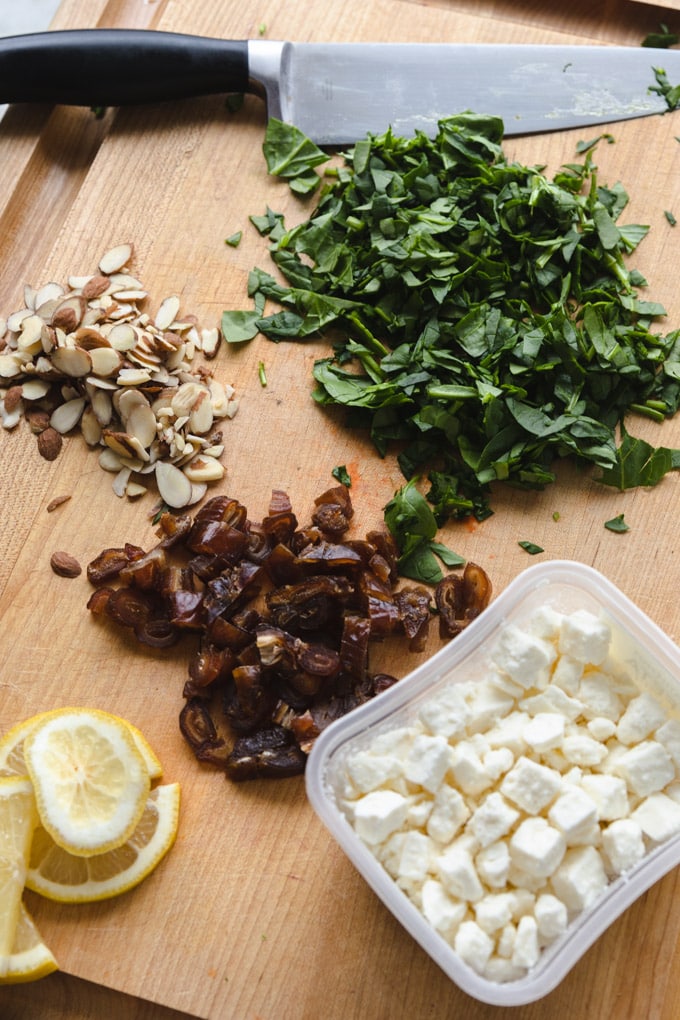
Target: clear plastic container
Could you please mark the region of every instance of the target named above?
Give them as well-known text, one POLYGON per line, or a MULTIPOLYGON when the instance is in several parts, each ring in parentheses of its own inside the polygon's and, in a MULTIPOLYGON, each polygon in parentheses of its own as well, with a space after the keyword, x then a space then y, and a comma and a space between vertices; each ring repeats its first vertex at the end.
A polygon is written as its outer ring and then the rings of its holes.
POLYGON ((339 805, 347 756, 367 746, 377 733, 411 722, 421 704, 446 685, 481 677, 490 663, 489 650, 506 623, 528 623, 539 607, 547 605, 567 614, 583 608, 604 616, 612 627, 612 654, 627 667, 636 684, 662 702, 670 717, 680 718, 680 649, 614 585, 592 568, 572 561, 553 561, 530 567, 517 577, 492 603, 486 611, 451 642, 388 691, 331 725, 317 740, 307 763, 306 791, 313 808, 368 884, 420 945, 462 990, 484 1003, 501 1006, 521 1005, 537 1000, 553 990, 598 937, 639 896, 680 862, 680 834, 653 848, 637 865, 611 882, 592 906, 575 917, 564 934, 542 951, 539 961, 523 978, 505 983, 489 981, 468 966, 400 889, 356 833, 339 805))

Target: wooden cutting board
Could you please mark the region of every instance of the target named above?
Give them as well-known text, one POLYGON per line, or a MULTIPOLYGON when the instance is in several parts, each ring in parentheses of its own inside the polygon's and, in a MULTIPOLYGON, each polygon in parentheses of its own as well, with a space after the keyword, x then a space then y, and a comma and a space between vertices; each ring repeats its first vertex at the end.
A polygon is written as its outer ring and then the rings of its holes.
MULTIPOLYGON (((219 773, 198 766, 179 735, 177 720, 189 651, 147 652, 92 619, 86 608, 88 581, 57 578, 48 567, 51 552, 64 548, 85 564, 106 545, 153 543, 149 497, 134 503, 118 499, 92 453, 75 436, 51 465, 40 457, 26 425, 0 435, 3 549, 0 558, 0 731, 42 709, 68 704, 94 705, 125 716, 143 730, 164 763, 166 780, 182 783, 181 829, 174 850, 153 875, 132 893, 103 904, 63 907, 30 895, 29 906, 65 973, 201 1018, 312 1020, 504 1016, 459 992, 408 937, 354 872, 306 803, 302 779, 233 786, 219 773), (52 514, 45 507, 59 494, 72 497, 52 514)), ((207 327, 218 323, 223 309, 246 307, 246 280, 252 266, 269 267, 265 244, 246 219, 270 206, 293 222, 305 212, 282 184, 267 177, 261 150, 265 113, 256 99, 233 115, 220 98, 108 114, 99 122, 86 110, 12 108, 0 126, 0 315, 20 307, 24 285, 92 272, 101 253, 118 241, 135 243, 135 270, 149 289, 151 307, 171 293, 207 327), (223 242, 238 229, 245 235, 236 250, 223 242)), ((202 3, 198 0, 65 0, 53 27, 149 27, 219 36, 331 40, 618 42, 635 45, 658 24, 651 10, 616 2, 596 5, 578 0, 555 11, 550 3, 452 2, 285 0, 202 3)), ((556 486, 541 494, 497 493, 494 516, 480 526, 450 525, 443 540, 490 572, 496 593, 532 561, 517 543, 527 539, 544 547, 543 559, 570 558, 598 567, 674 638, 680 638, 678 477, 670 476, 656 490, 615 493, 565 467, 556 486), (631 530, 623 536, 606 531, 603 522, 623 512, 631 530)), ((236 386, 240 411, 225 427, 227 478, 222 488, 245 503, 254 519, 265 514, 272 487, 286 488, 302 521, 338 463, 350 467, 358 535, 382 521, 382 507, 403 481, 393 459, 379 460, 366 440, 348 431, 312 403, 310 369, 322 346, 278 345, 259 339, 239 350, 222 350, 214 368, 219 378, 236 386), (267 387, 258 381, 258 362, 266 364, 267 387)), ((669 1018, 676 1016, 680 992, 680 885, 672 873, 617 921, 554 993, 521 1013, 528 1020, 558 1015, 669 1018)), ((596 149, 602 182, 622 181, 632 197, 626 220, 653 226, 634 260, 649 281, 649 296, 668 308, 668 327, 680 324, 680 229, 669 226, 664 210, 680 215, 680 114, 612 126, 613 143, 596 149)), ((507 141, 509 155, 554 169, 575 157, 581 131, 507 141)), ((680 420, 660 427, 641 423, 635 432, 658 444, 680 447, 680 420)), ((386 652, 384 666, 405 674, 420 659, 386 652)), ((15 1016, 20 990, 4 989, 0 1001, 3 1015, 15 1016)))

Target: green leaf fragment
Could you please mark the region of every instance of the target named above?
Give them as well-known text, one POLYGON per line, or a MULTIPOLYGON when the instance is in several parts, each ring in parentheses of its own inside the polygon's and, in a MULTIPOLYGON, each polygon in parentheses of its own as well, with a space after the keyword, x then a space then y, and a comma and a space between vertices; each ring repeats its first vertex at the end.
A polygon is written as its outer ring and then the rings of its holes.
POLYGON ((340 465, 333 468, 331 472, 334 478, 349 489, 351 486, 351 478, 345 465, 340 465))
POLYGON ((540 546, 530 541, 522 540, 518 542, 518 545, 530 555, 536 555, 544 552, 544 549, 540 546))
POLYGON ((605 522, 603 527, 613 532, 620 533, 624 533, 630 530, 629 525, 625 523, 623 512, 617 516, 605 522))

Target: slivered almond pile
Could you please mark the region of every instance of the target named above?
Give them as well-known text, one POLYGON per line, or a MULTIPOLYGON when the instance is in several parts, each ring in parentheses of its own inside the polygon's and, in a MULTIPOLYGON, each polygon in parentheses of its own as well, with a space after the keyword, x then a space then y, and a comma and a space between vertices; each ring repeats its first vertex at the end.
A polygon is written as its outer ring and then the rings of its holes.
POLYGON ((38 449, 45 459, 54 460, 62 448, 62 436, 78 428, 89 446, 99 450, 100 467, 114 474, 113 489, 117 496, 133 498, 144 494, 153 479, 161 498, 169 507, 178 508, 194 504, 204 496, 208 484, 224 477, 222 433, 214 430, 218 420, 233 417, 237 408, 233 387, 218 382, 205 364, 193 365, 197 352, 207 359, 215 357, 221 339, 219 329, 198 329, 194 315, 180 315, 180 298, 171 295, 162 300, 154 315, 142 309, 149 294, 128 268, 134 252, 131 244, 121 244, 104 253, 93 276, 70 276, 66 287, 52 281, 39 289, 24 287, 25 306, 0 321, 0 418, 5 429, 13 429, 24 417, 38 438, 38 449))

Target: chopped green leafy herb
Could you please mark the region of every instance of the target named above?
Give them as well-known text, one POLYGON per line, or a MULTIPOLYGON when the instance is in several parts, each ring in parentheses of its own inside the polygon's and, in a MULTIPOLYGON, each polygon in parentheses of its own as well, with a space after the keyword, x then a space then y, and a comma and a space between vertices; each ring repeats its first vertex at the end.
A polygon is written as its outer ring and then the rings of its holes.
POLYGON ((643 47, 656 48, 668 48, 678 43, 679 39, 677 34, 670 31, 666 25, 662 23, 659 26, 659 31, 654 33, 649 33, 643 40, 641 44, 643 47))
POLYGON ((314 168, 328 161, 328 155, 320 149, 296 127, 274 118, 269 118, 263 150, 269 173, 286 179, 294 192, 300 195, 307 195, 318 187, 320 179, 314 168))
POLYGON ((665 210, 664 214, 668 222, 672 226, 676 226, 677 222, 676 218, 672 212, 665 210))
POLYGON ((333 468, 331 473, 339 482, 349 488, 351 487, 351 478, 347 470, 346 466, 342 465, 333 468))
POLYGON ((232 247, 237 247, 242 239, 242 231, 237 231, 225 239, 225 244, 232 247))
POLYGON ((438 526, 434 515, 427 501, 416 486, 413 478, 393 496, 384 509, 384 519, 399 548, 401 554, 398 563, 399 573, 403 576, 426 583, 435 584, 444 577, 437 558, 450 568, 460 566, 465 562, 463 558, 447 549, 444 545, 435 541, 438 526))
POLYGON ((623 512, 617 516, 605 522, 604 527, 611 531, 618 533, 624 533, 630 530, 629 525, 625 523, 623 512))
POLYGON ((590 140, 579 141, 576 146, 576 150, 579 154, 583 154, 593 149, 601 140, 605 140, 610 144, 614 144, 615 139, 613 135, 609 133, 603 133, 590 140))
POLYGON ((559 511, 554 511, 552 515, 552 519, 556 522, 560 520, 560 515, 559 511))
POLYGON ((258 361, 258 375, 260 383, 262 387, 267 387, 267 379, 265 366, 263 361, 258 361))
MULTIPOLYGON (((647 280, 626 261, 650 228, 620 221, 629 198, 621 184, 602 185, 589 151, 582 162, 565 164, 551 179, 538 167, 507 160, 502 148, 503 125, 499 118, 464 114, 441 120, 437 137, 400 138, 391 132, 362 139, 342 155, 343 162, 323 189, 309 218, 289 229, 271 209, 255 224, 269 237, 271 258, 287 283, 258 268, 250 272, 249 293, 259 303, 253 312, 226 312, 222 327, 228 340, 239 341, 258 330, 274 342, 329 337, 329 355, 314 363, 314 399, 321 405, 345 406, 349 426, 366 428, 380 456, 395 445, 405 479, 428 476, 435 523, 440 526, 450 517, 488 517, 493 484, 502 482, 525 489, 542 489, 555 480, 554 461, 567 456, 601 470, 600 481, 625 488, 650 483, 678 465, 672 450, 650 459, 632 451, 630 438, 618 449, 616 429, 630 411, 662 421, 680 406, 680 329, 664 335, 651 329, 665 311, 662 305, 639 296, 647 280), (281 309, 264 317, 264 300, 271 300, 281 309)), ((269 123, 264 148, 270 172, 293 179, 315 173, 325 155, 299 131, 274 120, 269 123)), ((391 509, 394 524, 413 490, 407 487, 391 509)), ((414 559, 432 551, 421 533, 414 559)))
POLYGON ((541 553, 545 550, 542 547, 532 542, 523 540, 518 542, 518 545, 528 553, 531 555, 536 555, 541 553))
POLYGON ((622 424, 622 441, 616 452, 616 464, 603 472, 602 481, 623 490, 636 486, 654 486, 670 470, 680 469, 680 451, 662 447, 655 448, 644 440, 631 436, 622 424))
POLYGON ((669 111, 675 110, 680 104, 680 85, 671 85, 670 81, 665 70, 661 68, 653 68, 655 78, 657 83, 656 86, 650 86, 650 91, 657 94, 663 98, 669 111))

